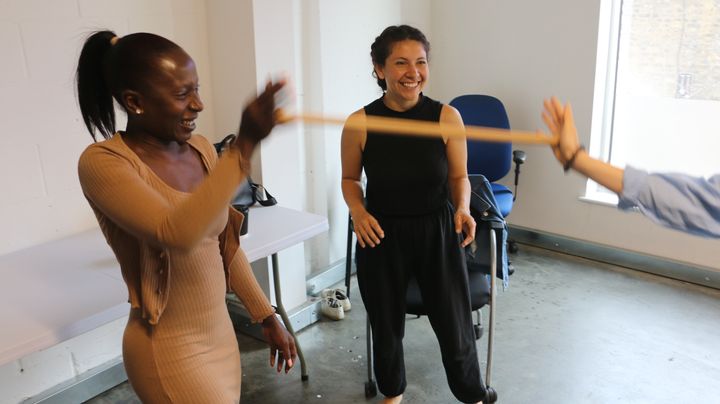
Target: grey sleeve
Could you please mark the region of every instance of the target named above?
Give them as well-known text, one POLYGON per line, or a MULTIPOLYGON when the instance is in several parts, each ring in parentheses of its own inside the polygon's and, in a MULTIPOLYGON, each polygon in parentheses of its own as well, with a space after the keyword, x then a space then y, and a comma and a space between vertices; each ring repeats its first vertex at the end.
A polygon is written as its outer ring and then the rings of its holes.
POLYGON ((627 166, 624 173, 623 184, 623 191, 619 198, 618 207, 623 210, 633 209, 638 210, 653 221, 665 226, 699 236, 716 238, 720 237, 720 175, 715 175, 709 179, 674 173, 650 173, 627 166))

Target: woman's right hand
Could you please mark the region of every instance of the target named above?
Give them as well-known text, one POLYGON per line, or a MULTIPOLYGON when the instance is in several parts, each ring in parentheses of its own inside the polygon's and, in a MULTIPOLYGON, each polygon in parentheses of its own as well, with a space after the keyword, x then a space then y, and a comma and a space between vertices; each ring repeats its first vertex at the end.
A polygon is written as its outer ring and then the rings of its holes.
POLYGON ((545 109, 541 115, 546 125, 553 135, 558 137, 559 141, 557 144, 552 146, 553 151, 555 156, 560 163, 564 165, 578 150, 580 146, 571 106, 569 103, 564 107, 557 98, 553 97, 549 100, 544 100, 544 105, 545 109))
POLYGON ((239 148, 244 152, 250 151, 262 140, 269 135, 276 123, 277 113, 275 96, 283 89, 286 84, 285 79, 274 83, 269 80, 263 92, 247 105, 243 111, 237 138, 234 145, 239 148))
POLYGON ((351 212, 354 230, 360 247, 365 248, 367 244, 371 247, 376 247, 384 236, 384 232, 376 219, 366 210, 363 208, 355 212, 351 212))

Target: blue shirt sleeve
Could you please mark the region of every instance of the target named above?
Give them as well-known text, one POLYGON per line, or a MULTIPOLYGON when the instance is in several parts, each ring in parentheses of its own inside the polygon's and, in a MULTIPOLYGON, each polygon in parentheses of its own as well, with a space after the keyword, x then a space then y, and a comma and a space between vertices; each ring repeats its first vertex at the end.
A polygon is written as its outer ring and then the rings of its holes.
POLYGON ((720 238, 720 174, 716 174, 708 179, 673 173, 655 173, 651 174, 628 166, 624 171, 623 186, 623 191, 619 198, 618 207, 623 210, 636 209, 652 220, 665 226, 692 234, 705 237, 720 238))

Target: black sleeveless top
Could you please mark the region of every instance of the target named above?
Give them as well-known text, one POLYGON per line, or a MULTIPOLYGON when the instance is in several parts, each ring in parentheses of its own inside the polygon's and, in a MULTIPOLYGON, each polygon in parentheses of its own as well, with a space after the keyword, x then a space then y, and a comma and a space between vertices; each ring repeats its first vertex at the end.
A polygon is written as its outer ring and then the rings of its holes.
MULTIPOLYGON (((442 138, 412 137, 374 132, 368 131, 362 157, 362 163, 367 177, 366 204, 367 209, 371 214, 398 215, 405 216, 422 215, 434 212, 446 205, 448 198, 448 164, 445 144, 442 138)), ((364 107, 365 115, 370 115, 439 122, 442 104, 421 94, 418 103, 408 111, 400 112, 392 110, 384 105, 382 97, 364 107)))

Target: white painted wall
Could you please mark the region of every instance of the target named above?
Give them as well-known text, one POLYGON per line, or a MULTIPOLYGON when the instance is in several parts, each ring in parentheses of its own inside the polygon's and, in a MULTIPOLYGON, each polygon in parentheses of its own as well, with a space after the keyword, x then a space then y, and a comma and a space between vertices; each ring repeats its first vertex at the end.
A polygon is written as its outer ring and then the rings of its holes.
MULTIPOLYGON (((149 31, 171 38, 188 51, 197 62, 207 111, 214 110, 207 47, 207 32, 204 0, 108 1, 104 0, 5 0, 0 3, 0 92, 0 116, 4 129, 0 141, 0 237, 0 255, 83 231, 98 225, 82 193, 77 178, 76 163, 80 153, 92 141, 83 124, 76 104, 73 84, 74 72, 82 42, 89 32, 107 27, 122 35, 130 32, 149 31)), ((120 319, 64 343, 0 367, 0 403, 15 403, 120 356, 122 334, 126 320, 120 319)), ((213 115, 201 114, 198 124, 200 133, 214 133, 213 115)), ((122 117, 118 126, 124 125, 122 117)))
MULTIPOLYGON (((237 133, 243 106, 256 89, 256 78, 254 31, 254 23, 252 1, 214 0, 206 2, 207 23, 207 41, 204 45, 208 52, 208 56, 212 63, 208 63, 209 75, 213 79, 210 86, 214 108, 206 108, 205 115, 210 114, 214 124, 215 132, 206 135, 214 141, 220 141, 226 134, 237 133)), ((201 91, 205 99, 205 88, 203 84, 201 91)))
POLYGON ((17 403, 71 379, 107 362, 115 360, 121 356, 122 335, 127 322, 127 318, 121 318, 96 329, 49 348, 26 356, 18 360, 0 367, 0 403, 4 404, 17 403))
MULTIPOLYGON (((298 56, 300 52, 298 39, 301 35, 299 0, 253 0, 253 6, 256 74, 255 78, 258 88, 262 88, 269 78, 276 78, 279 73, 285 75, 302 88, 303 82, 294 78, 302 77, 298 56)), ((277 199, 279 205, 300 210, 305 209, 305 180, 303 174, 305 170, 305 142, 301 125, 283 125, 276 128, 271 137, 262 142, 259 153, 260 165, 258 178, 277 199)), ((282 251, 278 254, 281 278, 282 299, 287 310, 298 306, 307 300, 305 284, 306 263, 304 246, 297 245, 282 251)), ((274 299, 274 289, 269 293, 274 299)), ((288 109, 294 109, 289 104, 288 109)))
MULTIPOLYGON (((577 127, 584 143, 589 145, 599 11, 600 1, 549 0, 540 2, 517 0, 489 1, 450 0, 432 3, 432 20, 434 55, 431 64, 433 70, 434 92, 447 101, 460 94, 475 93, 491 94, 504 101, 513 128, 533 130, 544 127, 540 118, 542 99, 554 95, 573 103, 577 127)), ((528 155, 527 163, 523 166, 519 196, 509 220, 511 224, 629 250, 720 270, 716 257, 717 242, 690 236, 656 226, 640 215, 620 212, 614 208, 579 201, 578 197, 584 194, 585 180, 574 174, 565 176, 549 150, 543 147, 523 146, 528 155)))
MULTIPOLYGON (((173 38, 194 57, 199 66, 202 81, 209 83, 203 5, 203 1, 181 0, 119 2, 82 0, 32 1, 11 0, 0 3, 0 52, 4 55, 0 67, 0 88, 4 95, 0 101, 0 114, 5 128, 0 144, 0 189, 4 190, 0 203, 0 255, 79 232, 97 225, 95 219, 81 193, 76 173, 76 162, 80 152, 92 141, 82 123, 75 100, 73 82, 75 69, 81 43, 86 35, 96 29, 107 27, 121 34, 139 31, 150 31, 173 38)), ((213 121, 206 114, 198 123, 201 131, 213 132, 213 121)), ((211 92, 206 92, 206 108, 212 109, 211 92)))
MULTIPOLYGON (((321 66, 322 76, 317 84, 322 92, 320 113, 335 116, 346 117, 379 96, 380 91, 371 75, 372 67, 369 51, 371 43, 384 27, 395 22, 400 17, 400 8, 398 2, 385 2, 376 0, 360 2, 338 2, 328 0, 320 2, 319 18, 320 30, 319 40, 321 52, 319 62, 321 66)), ((316 160, 318 177, 321 188, 314 191, 321 195, 326 195, 324 201, 330 223, 329 240, 329 262, 345 257, 348 212, 339 186, 341 182, 340 142, 342 128, 338 126, 317 128, 316 140, 322 143, 325 158, 316 160)))

